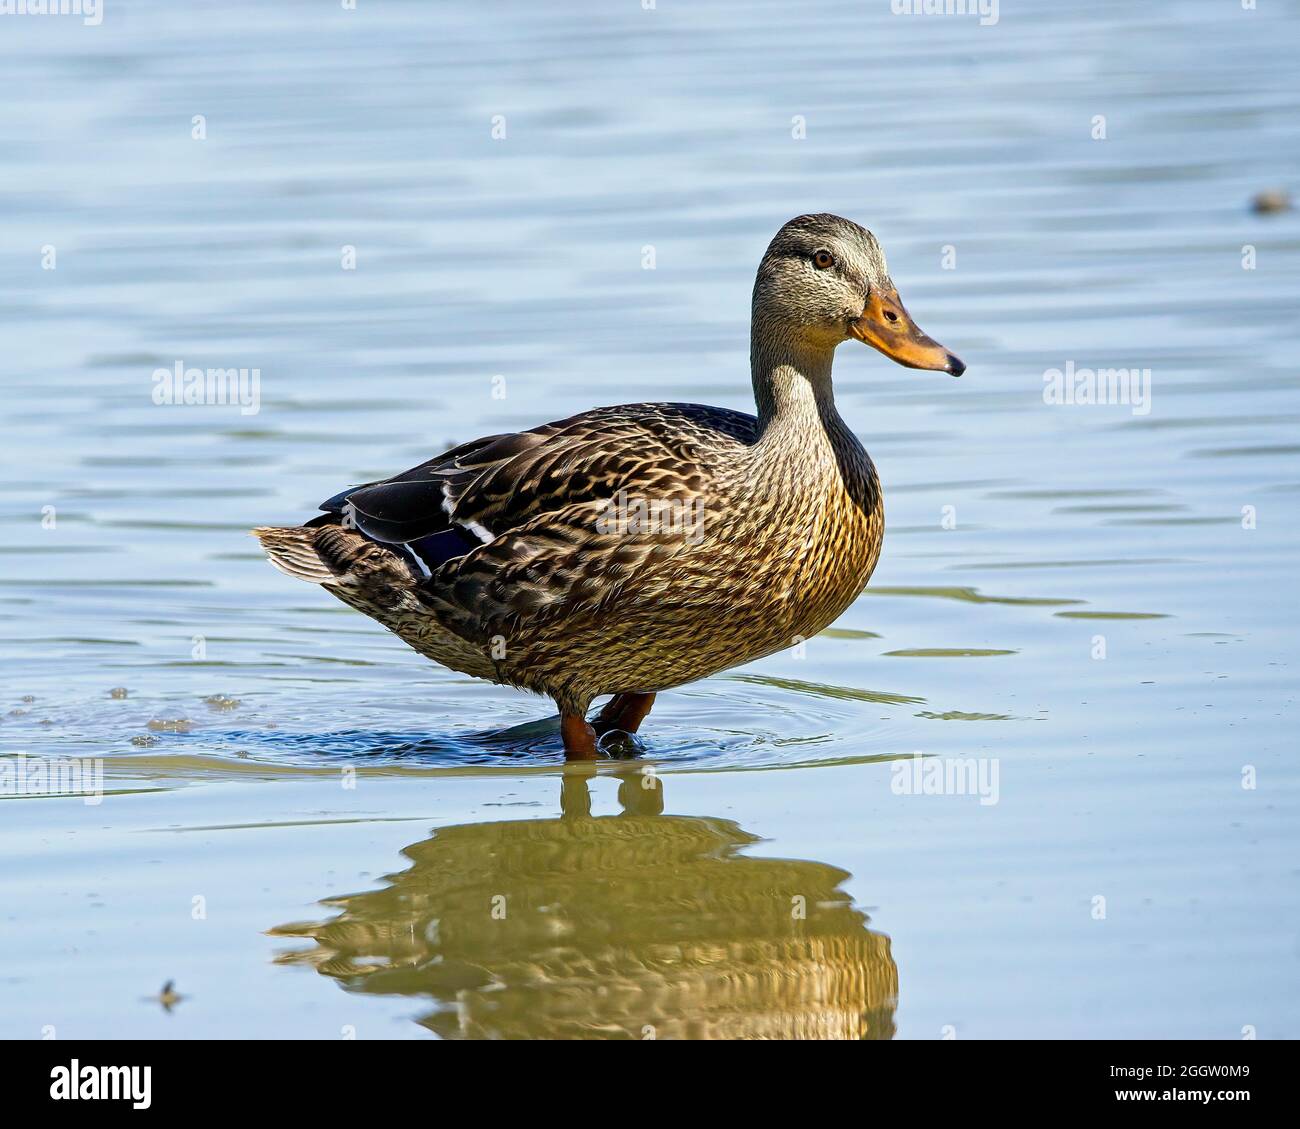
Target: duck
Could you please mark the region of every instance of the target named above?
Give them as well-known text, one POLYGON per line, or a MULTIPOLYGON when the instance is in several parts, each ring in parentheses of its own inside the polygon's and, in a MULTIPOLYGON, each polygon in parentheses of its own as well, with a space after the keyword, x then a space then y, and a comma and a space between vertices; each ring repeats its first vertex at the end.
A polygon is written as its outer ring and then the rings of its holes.
POLYGON ((760 260, 752 295, 750 357, 755 414, 693 403, 653 402, 600 407, 519 432, 492 435, 461 444, 391 478, 346 488, 326 500, 305 524, 253 529, 271 563, 289 576, 314 584, 383 625, 426 658, 460 673, 547 696, 555 703, 566 761, 599 760, 637 733, 658 694, 795 646, 825 630, 861 594, 877 564, 885 531, 881 483, 869 454, 836 409, 832 383, 833 354, 845 341, 863 342, 903 366, 961 376, 964 362, 918 328, 899 298, 880 245, 873 233, 844 217, 821 213, 798 216, 781 226, 760 260), (589 720, 595 700, 609 698, 589 720))

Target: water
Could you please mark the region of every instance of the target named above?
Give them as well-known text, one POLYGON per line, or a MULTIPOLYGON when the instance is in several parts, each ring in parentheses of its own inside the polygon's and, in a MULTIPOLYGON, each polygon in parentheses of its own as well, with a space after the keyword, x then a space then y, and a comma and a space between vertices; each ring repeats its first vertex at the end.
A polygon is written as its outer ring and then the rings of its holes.
POLYGON ((103 758, 105 798, 0 796, 0 1035, 341 1036, 786 1034, 897 1037, 1300 1035, 1295 696, 1300 220, 1250 212, 1256 190, 1300 184, 1296 5, 1001 4, 1000 19, 895 16, 879 4, 501 5, 439 14, 417 5, 110 3, 101 28, 62 18, 3 17, 8 97, 0 114, 5 447, 0 463, 0 745, 8 755, 103 758), (971 366, 963 380, 901 369, 853 344, 837 357, 837 401, 878 463, 889 528, 873 585, 831 630, 805 647, 660 697, 641 760, 564 774, 547 703, 434 668, 370 621, 266 566, 245 530, 300 519, 340 486, 404 469, 449 444, 612 402, 680 398, 748 409, 747 296, 762 247, 787 217, 834 210, 874 229, 916 320, 971 366), (151 373, 176 364, 261 369, 261 410, 153 404, 151 373), (1066 366, 1150 368, 1151 408, 1044 404, 1043 371, 1066 366), (997 771, 980 795, 900 795, 916 752, 997 771), (168 1012, 153 998, 169 979, 184 998, 168 1012))

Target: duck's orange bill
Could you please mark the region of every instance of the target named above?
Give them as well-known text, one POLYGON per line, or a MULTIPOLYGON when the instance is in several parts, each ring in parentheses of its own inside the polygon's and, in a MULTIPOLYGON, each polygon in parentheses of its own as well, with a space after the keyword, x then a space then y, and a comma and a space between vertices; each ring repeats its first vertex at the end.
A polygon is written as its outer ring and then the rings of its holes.
POLYGON ((921 369, 943 371, 959 377, 966 369, 961 360, 921 331, 912 320, 899 299, 896 290, 887 291, 873 290, 861 316, 851 321, 849 327, 852 335, 904 366, 921 369))

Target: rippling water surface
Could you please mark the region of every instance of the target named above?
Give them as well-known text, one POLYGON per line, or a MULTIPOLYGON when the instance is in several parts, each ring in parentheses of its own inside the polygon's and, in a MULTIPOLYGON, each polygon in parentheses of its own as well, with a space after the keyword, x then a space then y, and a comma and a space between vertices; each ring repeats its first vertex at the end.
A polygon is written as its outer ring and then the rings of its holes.
POLYGON ((1001 4, 1000 19, 892 16, 889 3, 498 4, 443 11, 414 3, 173 5, 109 0, 101 28, 62 18, 0 17, 9 94, 0 113, 0 319, 6 426, 0 465, 0 745, 7 756, 103 758, 102 804, 8 785, 0 811, 0 1034, 240 1036, 755 1035, 898 1037, 1300 1035, 1300 930, 1295 697, 1300 219, 1250 211, 1256 190, 1300 185, 1299 9, 1293 4, 1001 4), (837 402, 874 457, 885 485, 888 537, 872 586, 834 627, 805 646, 660 697, 640 760, 565 774, 547 703, 434 668, 372 622, 266 566, 246 529, 298 520, 341 486, 398 471, 453 443, 620 401, 680 398, 749 409, 747 295, 765 241, 791 215, 819 209, 852 216, 878 233, 910 312, 970 365, 963 380, 901 369, 854 345, 837 357, 837 402), (154 405, 152 372, 176 365, 259 368, 261 407, 154 405), (1045 369, 1150 368, 1150 406, 1045 404, 1045 369), (916 754, 979 765, 985 795, 900 795, 916 754), (184 998, 169 1011, 150 998, 170 979, 184 998))

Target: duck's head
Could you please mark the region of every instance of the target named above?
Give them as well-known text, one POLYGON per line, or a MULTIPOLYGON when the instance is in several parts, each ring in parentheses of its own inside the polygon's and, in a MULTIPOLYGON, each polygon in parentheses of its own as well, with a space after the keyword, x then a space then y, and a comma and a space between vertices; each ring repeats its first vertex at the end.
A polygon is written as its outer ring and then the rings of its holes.
POLYGON ((772 240, 759 266, 752 300, 755 335, 784 339, 817 351, 831 349, 851 337, 870 345, 904 366, 960 374, 966 369, 962 361, 919 329, 903 306, 888 272, 884 254, 873 233, 850 221, 831 214, 802 215, 786 223, 772 240))

